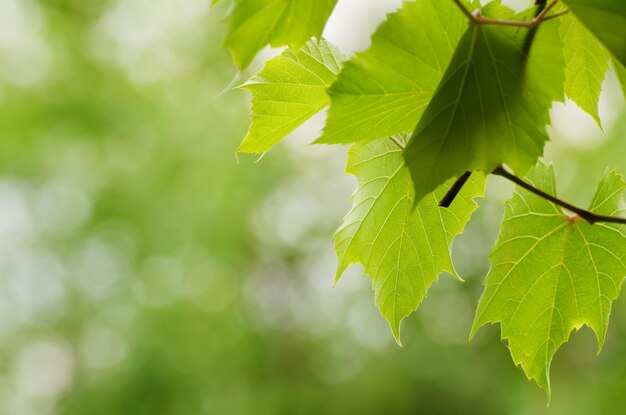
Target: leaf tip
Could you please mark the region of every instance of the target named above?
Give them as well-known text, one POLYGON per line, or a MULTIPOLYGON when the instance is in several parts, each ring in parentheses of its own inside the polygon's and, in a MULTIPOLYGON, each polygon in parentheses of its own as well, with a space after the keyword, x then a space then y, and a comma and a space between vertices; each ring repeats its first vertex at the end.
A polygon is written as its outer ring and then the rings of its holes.
POLYGON ((403 347, 403 345, 400 336, 399 328, 399 324, 395 327, 392 326, 392 330, 395 342, 399 347, 403 347))
POLYGON ((333 288, 337 288, 336 287, 340 280, 343 273, 344 272, 340 269, 338 269, 335 276, 333 284, 333 288))
POLYGON ((478 330, 479 330, 480 326, 477 325, 475 321, 474 324, 473 324, 468 337, 468 341, 471 342, 473 339, 478 330))
POLYGON ((596 335, 597 341, 598 339, 598 344, 596 353, 597 357, 602 351, 604 344, 604 343, 606 336, 606 329, 602 330, 601 332, 597 332, 593 327, 592 329, 596 335))
POLYGON ((459 274, 453 266, 451 270, 447 271, 450 275, 459 281, 459 282, 464 283, 466 282, 459 274))
POLYGON ((234 89, 240 88, 242 86, 236 86, 244 73, 240 70, 238 70, 233 77, 233 78, 216 96, 216 98, 220 98, 224 96, 230 92, 234 89))
POLYGON ((338 283, 348 267, 351 265, 345 261, 340 257, 337 267, 334 280, 333 287, 333 288, 337 286, 338 283))
POLYGON ((386 315, 385 318, 387 321, 391 329, 394 339, 396 343, 399 347, 403 347, 400 334, 400 325, 402 320, 399 321, 395 318, 388 318, 386 315))
POLYGON ((549 407, 551 402, 551 396, 552 396, 551 392, 550 371, 550 366, 549 364, 546 368, 545 378, 545 382, 541 383, 537 382, 540 387, 540 388, 544 390, 547 396, 547 400, 546 407, 549 407))
POLYGON ((606 136, 606 131, 603 125, 598 113, 597 113, 593 115, 593 117, 602 133, 606 136))
POLYGON ((253 154, 260 155, 256 162, 258 162, 263 158, 270 148, 261 144, 259 144, 252 132, 252 126, 238 147, 235 153, 242 154, 253 154))
POLYGON ((326 145, 335 144, 330 140, 329 140, 326 133, 322 131, 322 135, 316 139, 310 144, 314 145, 318 145, 322 144, 326 145))

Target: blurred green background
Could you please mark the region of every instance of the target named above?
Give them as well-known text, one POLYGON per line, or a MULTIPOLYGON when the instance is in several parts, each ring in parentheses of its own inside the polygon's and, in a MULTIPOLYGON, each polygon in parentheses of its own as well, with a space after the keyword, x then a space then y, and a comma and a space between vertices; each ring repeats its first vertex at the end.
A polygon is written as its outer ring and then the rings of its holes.
MULTIPOLYGON (((511 186, 495 178, 490 184, 488 194, 466 233, 454 245, 455 260, 466 284, 443 275, 420 310, 403 324, 403 348, 398 348, 374 305, 369 281, 356 266, 332 289, 335 261, 331 235, 349 208, 354 179, 343 176, 344 148, 308 146, 323 121, 317 118, 260 161, 234 155, 248 125, 248 97, 241 90, 220 95, 236 74, 227 52, 221 49, 223 7, 211 11, 206 0, 0 0, 0 415, 219 414, 622 414, 626 405, 626 299, 616 302, 604 351, 596 358, 597 343, 589 330, 581 330, 557 355, 552 369, 553 399, 548 409, 546 396, 514 366, 495 326, 482 329, 472 343, 466 341, 488 263, 487 257, 511 186)), ((555 162, 563 198, 586 205, 607 165, 626 173, 626 109, 614 76, 609 74, 601 104, 605 134, 574 105, 555 105, 553 138, 546 157, 555 162)), ((347 53, 366 46, 369 32, 401 1, 341 0, 326 32, 347 53)))

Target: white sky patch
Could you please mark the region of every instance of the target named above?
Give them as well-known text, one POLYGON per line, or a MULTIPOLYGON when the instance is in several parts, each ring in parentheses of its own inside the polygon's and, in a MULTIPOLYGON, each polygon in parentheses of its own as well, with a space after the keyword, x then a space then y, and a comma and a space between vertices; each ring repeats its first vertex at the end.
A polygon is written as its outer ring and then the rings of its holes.
POLYGON ((0 85, 4 82, 17 86, 34 86, 45 81, 52 68, 52 54, 45 40, 44 26, 40 11, 31 0, 0 0, 0 85))
POLYGON ((140 83, 148 83, 166 79, 188 68, 190 60, 185 58, 182 45, 188 42, 193 42, 202 31, 202 21, 206 22, 206 17, 209 11, 209 2, 201 0, 189 0, 175 4, 167 0, 118 0, 114 5, 102 18, 94 29, 91 41, 91 45, 96 56, 104 61, 112 61, 125 70, 131 80, 140 83))
POLYGON ((22 394, 32 398, 43 398, 52 399, 57 397, 72 384, 74 373, 74 361, 71 352, 67 346, 48 340, 41 340, 29 344, 21 350, 17 358, 14 369, 14 380, 18 390, 22 394))
POLYGON ((606 138, 605 133, 612 130, 624 107, 623 99, 616 75, 613 71, 609 71, 603 86, 599 101, 599 114, 603 130, 598 125, 593 118, 579 107, 572 101, 568 99, 565 104, 561 103, 554 103, 551 113, 551 132, 569 146, 581 148, 594 148, 602 145, 606 138))
POLYGON ((363 0, 343 0, 339 1, 326 26, 324 33, 324 37, 339 48, 343 53, 348 55, 360 50, 367 48, 370 43, 370 37, 376 27, 385 20, 387 14, 394 11, 402 6, 403 0, 390 0, 371 2, 367 2, 365 8, 363 0))

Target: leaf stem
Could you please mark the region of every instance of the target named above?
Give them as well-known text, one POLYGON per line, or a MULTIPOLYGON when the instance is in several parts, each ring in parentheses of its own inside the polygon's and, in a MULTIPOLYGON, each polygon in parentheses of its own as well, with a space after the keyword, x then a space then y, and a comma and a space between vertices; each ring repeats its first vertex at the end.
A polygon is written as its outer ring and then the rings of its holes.
POLYGON ((554 0, 549 4, 536 16, 530 20, 524 21, 501 19, 495 19, 483 16, 481 10, 478 9, 472 13, 462 2, 461 0, 453 0, 454 2, 459 8, 468 18, 471 22, 480 25, 491 25, 508 26, 532 28, 539 26, 544 21, 553 19, 567 13, 567 11, 557 13, 547 17, 547 13, 553 9, 559 2, 559 0, 554 0))
POLYGON ((404 150, 406 146, 405 145, 398 137, 394 136, 390 136, 389 138, 402 150, 404 150))
POLYGON ((543 22, 547 21, 560 17, 569 13, 569 10, 564 10, 562 11, 543 18, 542 21, 543 22))
POLYGON ((456 198, 463 187, 472 174, 471 171, 467 171, 456 180, 450 188, 444 197, 440 201, 438 206, 441 207, 448 208, 456 198))
POLYGON ((461 0, 453 0, 454 2, 459 8, 468 18, 470 21, 474 21, 475 23, 476 19, 475 16, 470 11, 462 2, 461 0))
POLYGON ((494 175, 503 177, 534 194, 574 213, 591 224, 600 223, 600 222, 609 223, 626 224, 626 218, 622 218, 609 216, 599 215, 594 213, 577 207, 545 192, 524 181, 506 170, 503 166, 499 166, 491 173, 494 175))

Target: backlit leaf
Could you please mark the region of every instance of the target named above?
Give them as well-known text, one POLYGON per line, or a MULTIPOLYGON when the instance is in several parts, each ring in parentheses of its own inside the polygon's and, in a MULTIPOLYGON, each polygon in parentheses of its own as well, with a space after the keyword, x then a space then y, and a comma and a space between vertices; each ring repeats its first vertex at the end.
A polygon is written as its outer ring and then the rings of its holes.
POLYGON ((480 175, 472 177, 449 209, 438 207, 438 203, 449 187, 445 184, 422 200, 414 210, 413 188, 409 172, 403 162, 401 149, 390 139, 381 139, 369 143, 355 144, 349 150, 347 173, 357 176, 359 187, 353 198, 353 207, 334 237, 338 260, 337 281, 350 264, 361 263, 372 280, 377 305, 388 322, 398 343, 400 322, 416 309, 426 295, 428 288, 444 270, 457 277, 450 255, 450 247, 455 237, 461 233, 477 206, 472 199, 483 194, 484 178, 480 175))
POLYGON ((580 20, 607 48, 622 65, 626 65, 626 1, 622 0, 564 0, 564 2, 569 8, 580 20))
MULTIPOLYGON (((504 162, 521 175, 529 169, 543 152, 544 143, 548 138, 546 126, 549 122, 549 111, 553 101, 563 99, 564 64, 562 58, 562 45, 558 33, 559 22, 555 19, 543 23, 538 30, 528 56, 523 52, 527 29, 472 24, 463 37, 437 91, 421 119, 408 145, 405 158, 412 175, 418 200, 452 177, 458 177, 466 171, 480 170, 488 173, 504 162)), ((495 2, 485 9, 485 14, 492 13, 503 14, 504 9, 495 2)), ((508 13, 504 17, 517 18, 508 13)))
POLYGON ((615 61, 613 61, 613 66, 615 71, 623 93, 625 100, 626 98, 626 69, 622 65, 615 61))
POLYGON ((241 68, 247 67, 258 52, 268 45, 274 47, 289 46, 295 49, 299 48, 312 37, 320 38, 326 22, 334 8, 337 0, 233 0, 234 4, 228 18, 228 30, 224 45, 231 49, 234 62, 241 68))
MULTIPOLYGON (((612 304, 619 294, 626 272, 626 226, 600 223, 592 225, 576 216, 568 217, 555 205, 519 187, 506 205, 506 211, 499 238, 491 253, 492 267, 484 283, 485 288, 479 303, 472 334, 483 324, 501 322, 502 338, 507 340, 514 362, 522 367, 529 379, 533 379, 549 393, 550 389, 549 372, 553 356, 562 344, 568 340, 572 331, 587 325, 596 333, 601 348, 605 338, 612 304)), ((590 210, 598 214, 617 216, 624 215, 623 193, 626 186, 621 176, 609 172, 599 185, 590 210)), ((556 194, 554 175, 551 167, 540 164, 529 173, 526 181, 551 194, 556 194)))
POLYGON ((600 126, 601 122, 598 113, 598 102, 604 79, 609 66, 609 55, 604 47, 585 26, 580 23, 573 15, 562 16, 562 25, 560 31, 564 44, 565 61, 566 65, 565 94, 580 107, 592 116, 600 126))
POLYGON ((295 52, 289 49, 267 62, 261 71, 241 87, 252 92, 252 107, 251 126, 238 151, 250 153, 262 153, 267 151, 304 122, 328 105, 329 101, 326 89, 332 83, 340 69, 341 55, 335 47, 323 39, 319 41, 310 41, 302 48, 295 52))
POLYGON ((360 141, 369 141, 403 132, 412 132, 433 94, 453 54, 455 47, 467 26, 467 19, 451 1, 431 0, 418 0, 414 2, 406 2, 401 9, 389 16, 372 37, 372 44, 366 51, 359 53, 347 62, 338 78, 329 91, 332 100, 327 123, 319 143, 348 143, 360 141))

